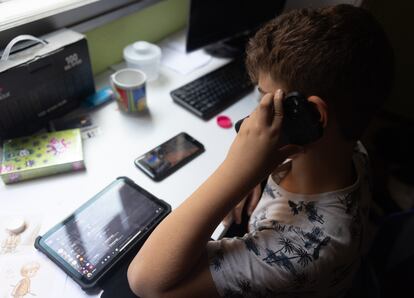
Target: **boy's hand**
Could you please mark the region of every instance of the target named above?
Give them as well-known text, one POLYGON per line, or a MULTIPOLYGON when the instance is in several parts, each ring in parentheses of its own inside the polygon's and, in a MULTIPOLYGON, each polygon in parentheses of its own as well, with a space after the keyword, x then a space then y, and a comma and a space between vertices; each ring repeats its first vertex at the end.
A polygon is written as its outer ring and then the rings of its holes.
POLYGON ((303 151, 302 147, 295 145, 288 145, 281 147, 279 140, 282 125, 283 115, 283 107, 282 105, 283 93, 280 89, 274 94, 265 94, 262 99, 259 105, 248 118, 245 119, 236 138, 231 146, 225 162, 227 166, 231 167, 238 176, 249 184, 254 183, 248 186, 252 188, 273 171, 273 169, 283 162, 287 158, 292 155, 303 151))

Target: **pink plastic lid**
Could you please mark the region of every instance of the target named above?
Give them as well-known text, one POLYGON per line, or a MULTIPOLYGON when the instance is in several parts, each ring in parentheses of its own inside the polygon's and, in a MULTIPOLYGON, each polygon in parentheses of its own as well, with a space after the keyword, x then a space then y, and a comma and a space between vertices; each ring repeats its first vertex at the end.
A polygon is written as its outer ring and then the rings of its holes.
POLYGON ((233 124, 232 123, 231 119, 229 117, 222 115, 221 115, 216 118, 217 122, 218 125, 223 128, 231 128, 233 124))

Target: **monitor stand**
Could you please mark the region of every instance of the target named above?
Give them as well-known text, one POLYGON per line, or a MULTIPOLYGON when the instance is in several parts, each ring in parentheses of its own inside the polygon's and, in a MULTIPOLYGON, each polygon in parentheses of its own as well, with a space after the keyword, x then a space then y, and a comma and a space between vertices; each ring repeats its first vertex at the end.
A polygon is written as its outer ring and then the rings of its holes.
POLYGON ((250 35, 244 34, 245 35, 240 35, 236 37, 214 44, 205 47, 205 51, 209 54, 215 57, 222 58, 232 58, 239 57, 245 54, 245 49, 250 35))

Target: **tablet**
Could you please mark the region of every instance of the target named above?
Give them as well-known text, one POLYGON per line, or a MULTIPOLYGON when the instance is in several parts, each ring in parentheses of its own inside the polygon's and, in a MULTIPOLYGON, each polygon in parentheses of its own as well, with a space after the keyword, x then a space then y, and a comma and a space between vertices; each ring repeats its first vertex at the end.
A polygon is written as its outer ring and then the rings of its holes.
POLYGON ((35 247, 46 255, 78 283, 84 289, 94 288, 99 280, 133 247, 137 247, 139 243, 143 243, 149 234, 164 217, 171 211, 171 207, 165 202, 160 200, 140 187, 127 177, 120 177, 80 207, 64 220, 46 233, 36 239, 35 247))

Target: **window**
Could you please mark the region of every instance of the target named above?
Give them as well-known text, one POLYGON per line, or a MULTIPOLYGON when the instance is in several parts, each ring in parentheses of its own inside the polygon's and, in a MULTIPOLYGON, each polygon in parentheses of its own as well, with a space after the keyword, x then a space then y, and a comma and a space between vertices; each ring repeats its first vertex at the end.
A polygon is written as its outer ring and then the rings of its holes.
POLYGON ((80 32, 84 32, 105 24, 116 19, 135 12, 161 0, 0 0, 0 52, 13 37, 23 34, 28 34, 40 36, 58 29, 65 27, 72 28, 80 32))
POLYGON ((85 5, 99 0, 39 0, 35 1, 31 0, 0 0, 0 8, 1 14, 0 23, 0 31, 15 27, 47 17, 85 5))

